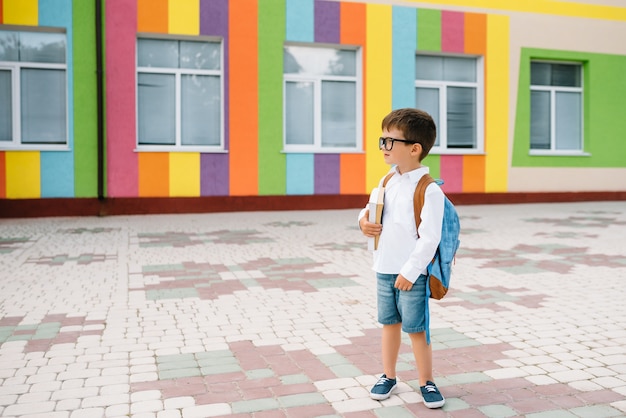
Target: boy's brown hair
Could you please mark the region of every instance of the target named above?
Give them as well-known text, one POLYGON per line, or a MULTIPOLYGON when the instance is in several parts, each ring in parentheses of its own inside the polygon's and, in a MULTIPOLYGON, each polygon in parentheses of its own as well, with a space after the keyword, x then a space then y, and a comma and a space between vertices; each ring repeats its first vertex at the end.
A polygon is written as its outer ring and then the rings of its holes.
POLYGON ((405 140, 421 144, 422 149, 420 160, 421 162, 428 154, 435 142, 436 138, 436 126, 431 116, 426 112, 422 110, 413 108, 403 108, 394 110, 385 117, 382 122, 382 129, 387 130, 395 128, 403 132, 405 140))

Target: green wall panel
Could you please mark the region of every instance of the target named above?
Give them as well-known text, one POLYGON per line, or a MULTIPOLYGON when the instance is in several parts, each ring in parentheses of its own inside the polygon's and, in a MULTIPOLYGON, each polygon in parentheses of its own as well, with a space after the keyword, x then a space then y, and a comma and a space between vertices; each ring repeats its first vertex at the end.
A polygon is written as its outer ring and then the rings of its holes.
POLYGON ((283 46, 286 31, 285 0, 272 0, 269 8, 270 2, 264 3, 264 7, 259 7, 258 38, 258 67, 259 119, 258 123, 259 135, 259 195, 284 195, 286 191, 286 156, 281 152, 283 145, 282 111, 283 107, 282 83, 283 79, 283 46))
POLYGON ((74 85, 74 116, 74 131, 75 197, 97 197, 97 121, 96 70, 95 33, 94 25, 95 15, 95 5, 93 1, 73 0, 73 51, 74 85))
POLYGON ((623 102, 626 95, 626 56, 618 55, 586 53, 539 49, 523 48, 521 52, 519 81, 515 125, 512 167, 626 167, 626 160, 619 150, 623 148, 626 129, 626 118, 623 112, 623 102), (530 62, 535 59, 558 60, 573 62, 581 62, 583 66, 583 135, 584 151, 586 155, 574 156, 560 156, 530 155, 530 62))
POLYGON ((419 9, 417 12, 417 46, 418 50, 427 51, 441 51, 441 10, 419 9))

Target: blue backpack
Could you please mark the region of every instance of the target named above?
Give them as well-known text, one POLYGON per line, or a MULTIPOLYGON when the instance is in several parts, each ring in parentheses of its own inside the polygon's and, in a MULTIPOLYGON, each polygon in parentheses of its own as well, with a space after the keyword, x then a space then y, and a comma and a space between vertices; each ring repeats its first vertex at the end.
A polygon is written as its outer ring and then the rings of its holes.
MULTIPOLYGON (((451 274, 451 267, 460 244, 459 236, 460 232, 460 223, 457 211, 451 201, 444 195, 444 210, 440 243, 436 251, 433 259, 427 268, 428 275, 427 290, 427 296, 438 300, 443 298, 449 289, 451 274)), ((425 174, 419 181, 415 191, 414 200, 414 210, 416 225, 418 229, 421 221, 421 212, 424 202, 424 196, 426 188, 429 184, 435 182, 439 185, 443 184, 443 180, 434 180, 429 174, 425 174)))

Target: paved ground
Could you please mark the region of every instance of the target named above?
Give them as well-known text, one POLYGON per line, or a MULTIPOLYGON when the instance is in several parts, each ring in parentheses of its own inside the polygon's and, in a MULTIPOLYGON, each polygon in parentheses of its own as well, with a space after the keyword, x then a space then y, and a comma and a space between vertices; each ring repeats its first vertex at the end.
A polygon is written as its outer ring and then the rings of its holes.
POLYGON ((448 402, 442 410, 427 410, 421 402, 412 355, 406 338, 401 349, 399 391, 385 402, 371 401, 367 392, 381 370, 374 281, 366 242, 356 227, 357 210, 5 220, 0 220, 0 416, 7 417, 245 417, 509 417, 610 417, 626 415, 626 202, 564 204, 461 206, 462 248, 457 257, 451 294, 431 307, 436 380, 448 402))

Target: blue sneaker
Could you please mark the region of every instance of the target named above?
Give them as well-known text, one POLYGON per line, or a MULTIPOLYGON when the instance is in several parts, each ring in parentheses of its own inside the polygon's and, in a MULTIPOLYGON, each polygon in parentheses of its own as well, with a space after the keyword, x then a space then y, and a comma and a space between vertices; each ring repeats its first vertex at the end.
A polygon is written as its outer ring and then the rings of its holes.
POLYGON ((388 379, 384 373, 372 388, 370 394, 372 399, 377 400, 384 400, 390 397, 392 391, 396 388, 397 384, 396 379, 388 379))
POLYGON ((426 407, 431 409, 443 407, 445 403, 445 399, 440 392, 434 383, 430 381, 427 381, 425 386, 421 386, 420 389, 423 399, 423 401, 426 407))

